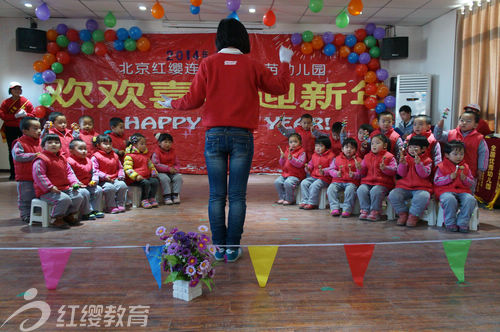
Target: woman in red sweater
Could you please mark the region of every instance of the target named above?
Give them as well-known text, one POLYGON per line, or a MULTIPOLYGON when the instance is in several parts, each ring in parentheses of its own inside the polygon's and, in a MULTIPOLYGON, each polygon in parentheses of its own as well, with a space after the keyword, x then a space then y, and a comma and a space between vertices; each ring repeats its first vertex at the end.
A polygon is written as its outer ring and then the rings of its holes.
POLYGON ((215 42, 218 52, 202 60, 189 91, 183 98, 174 101, 164 95, 165 102, 160 103, 165 107, 182 110, 201 108, 203 125, 207 128, 204 153, 206 162, 210 188, 209 215, 213 243, 219 247, 215 255, 216 260, 223 260, 226 254, 228 262, 234 262, 241 256, 242 250, 239 246, 246 212, 246 189, 253 156, 253 131, 259 125, 259 90, 275 95, 281 95, 288 92, 290 83, 289 63, 294 51, 282 47, 279 52, 282 63, 276 76, 270 70, 250 56, 250 45, 248 33, 242 23, 235 19, 222 19, 219 24, 215 42), (226 227, 225 216, 226 196, 229 201, 228 225, 226 227), (229 184, 226 176, 229 169, 229 184), (224 246, 228 245, 227 251, 224 246))

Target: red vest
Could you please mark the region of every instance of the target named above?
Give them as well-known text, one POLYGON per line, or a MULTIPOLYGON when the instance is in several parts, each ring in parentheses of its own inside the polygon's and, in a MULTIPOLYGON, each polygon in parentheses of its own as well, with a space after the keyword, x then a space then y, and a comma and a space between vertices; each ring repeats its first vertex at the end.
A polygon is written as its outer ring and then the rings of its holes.
MULTIPOLYGON (((70 184, 67 174, 67 162, 65 158, 59 154, 54 154, 50 152, 43 150, 42 153, 34 160, 40 159, 44 161, 46 165, 46 174, 45 174, 52 184, 62 191, 69 189, 70 184)), ((36 182, 34 182, 35 193, 37 197, 47 193, 44 189, 36 185, 36 182)))
POLYGON ((89 157, 84 158, 79 158, 73 155, 71 155, 67 160, 74 172, 78 180, 86 186, 92 179, 92 163, 89 157))
MULTIPOLYGON (((129 152, 124 156, 132 158, 133 164, 133 170, 143 177, 143 178, 147 179, 151 177, 151 171, 148 166, 148 162, 150 161, 149 155, 146 151, 146 153, 140 153, 136 148, 132 148, 133 152, 129 152)), ((133 183, 134 181, 127 176, 126 180, 127 184, 133 183)))
MULTIPOLYGON (((400 137, 400 135, 396 132, 395 132, 393 128, 391 128, 384 134, 389 140, 391 145, 391 149, 390 149, 393 155, 395 154, 396 149, 398 149, 397 144, 396 146, 397 141, 400 137)), ((378 130, 375 130, 371 133, 370 138, 373 138, 374 136, 382 133, 380 129, 376 129, 378 130)))
POLYGON ((353 158, 349 159, 342 153, 335 158, 335 164, 337 168, 342 170, 341 173, 342 177, 332 177, 332 182, 349 183, 353 183, 357 186, 359 186, 361 180, 352 178, 349 175, 349 168, 352 172, 356 173, 356 168, 355 163, 357 160, 360 164, 362 160, 357 155, 353 158))
MULTIPOLYGON (((414 158, 407 154, 405 157, 407 163, 408 171, 407 175, 405 177, 396 180, 396 187, 405 189, 410 190, 424 190, 432 193, 433 186, 431 181, 431 173, 427 178, 422 178, 417 174, 415 161, 414 158)), ((420 156, 422 161, 424 165, 431 165, 432 170, 432 161, 429 157, 425 157, 425 153, 420 156)))
POLYGON ((362 144, 363 142, 359 140, 359 139, 356 135, 355 139, 357 143, 357 151, 356 156, 360 157, 362 160, 366 154, 370 152, 370 144, 368 144, 368 146, 367 150, 362 151, 362 144))
POLYGON ((330 134, 329 138, 331 143, 331 151, 333 152, 334 156, 338 156, 340 153, 341 155, 342 145, 340 141, 341 140, 335 140, 331 134, 330 134))
POLYGON ((312 163, 314 167, 311 176, 317 179, 320 179, 328 183, 331 183, 331 176, 328 174, 321 175, 319 171, 319 165, 324 170, 330 166, 332 160, 333 160, 334 156, 333 152, 331 150, 327 150, 322 154, 321 155, 316 153, 313 154, 311 159, 311 163, 312 163))
POLYGON ((391 190, 395 184, 394 176, 387 175, 380 170, 380 163, 385 155, 385 159, 384 164, 388 165, 394 157, 392 153, 391 153, 384 150, 375 155, 371 150, 364 158, 364 162, 367 169, 367 175, 361 179, 361 184, 377 185, 381 185, 386 187, 391 190))
POLYGON ((64 134, 54 127, 53 127, 49 129, 49 133, 58 135, 60 139, 61 143, 61 149, 60 151, 62 156, 66 158, 70 156, 69 149, 69 144, 73 139, 72 133, 69 129, 65 129, 65 130, 64 134))
MULTIPOLYGON (((34 159, 29 162, 18 162, 14 160, 15 174, 15 181, 33 181, 32 168, 33 163, 34 159)), ((23 148, 25 153, 33 153, 42 152, 42 148, 40 146, 40 139, 35 139, 29 136, 24 135, 19 138, 13 142, 12 146, 19 142, 23 148)))
MULTIPOLYGON (((424 133, 420 134, 421 135, 427 138, 428 142, 429 142, 429 146, 425 151, 421 157, 422 160, 428 157, 429 158, 433 161, 433 155, 432 155, 434 148, 437 143, 437 141, 434 136, 431 130, 429 130, 424 133)), ((409 143, 410 139, 415 136, 418 136, 414 133, 411 133, 411 134, 407 136, 406 143, 409 143)))
POLYGON ((79 134, 79 138, 85 142, 87 147, 88 155, 90 157, 92 156, 96 149, 93 144, 93 137, 98 136, 98 133, 97 133, 93 130, 89 132, 82 130, 80 130, 79 134))
POLYGON ((488 122, 483 119, 480 119, 476 128, 476 132, 477 131, 484 136, 486 136, 492 133, 492 132, 489 126, 488 122))
POLYGON ((113 151, 109 153, 105 153, 105 152, 101 150, 97 150, 93 156, 97 161, 99 165, 99 171, 103 172, 113 180, 117 178, 120 168, 120 163, 118 155, 113 151))
MULTIPOLYGON (((470 170, 469 166, 463 161, 458 165, 466 168, 457 172, 457 177, 450 183, 444 186, 440 186, 434 185, 434 192, 437 200, 441 194, 446 192, 461 193, 471 193, 471 189, 468 185, 464 184, 460 178, 460 174, 463 172, 465 175, 469 174, 470 170)), ((447 175, 453 173, 456 169, 456 165, 446 158, 444 158, 443 162, 437 165, 437 167, 442 175, 447 175)))
POLYGON ((166 151, 157 146, 155 152, 158 157, 160 163, 167 166, 172 167, 174 166, 176 159, 176 155, 175 150, 176 149, 172 148, 168 151, 166 151))
MULTIPOLYGON (((296 177, 300 179, 300 180, 305 179, 306 175, 304 167, 298 168, 292 165, 288 159, 289 153, 289 149, 288 147, 285 153, 285 163, 283 166, 282 176, 286 178, 290 176, 296 177)), ((299 146, 299 148, 293 151, 292 154, 292 158, 299 158, 301 154, 305 152, 303 148, 299 146)))
POLYGON ((484 136, 479 133, 474 129, 464 138, 462 133, 459 127, 449 131, 448 136, 448 142, 455 140, 462 141, 465 145, 465 152, 464 161, 469 167, 474 178, 477 178, 478 151, 479 144, 483 140, 484 136))
POLYGON ((299 126, 295 128, 296 133, 297 133, 301 136, 302 142, 302 146, 304 150, 306 153, 306 161, 309 161, 312 156, 314 152, 315 146, 315 138, 310 130, 306 131, 300 126, 299 126))
POLYGON ((124 151, 126 147, 126 141, 124 138, 117 135, 113 132, 112 132, 108 134, 111 137, 112 141, 112 147, 115 149, 122 151, 124 151))

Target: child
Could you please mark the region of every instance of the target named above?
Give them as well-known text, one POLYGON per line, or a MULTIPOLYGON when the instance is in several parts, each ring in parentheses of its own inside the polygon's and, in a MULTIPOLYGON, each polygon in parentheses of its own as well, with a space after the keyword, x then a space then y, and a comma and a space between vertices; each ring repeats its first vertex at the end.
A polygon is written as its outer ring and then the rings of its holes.
POLYGON ((113 150, 120 158, 122 162, 125 154, 126 145, 126 141, 123 137, 124 133, 124 122, 121 118, 115 117, 111 118, 109 123, 111 130, 109 133, 110 138, 111 136, 113 150))
POLYGON ((141 187, 141 206, 146 209, 158 207, 158 204, 155 197, 159 184, 157 177, 158 174, 152 162, 149 157, 145 137, 139 133, 135 133, 130 137, 124 160, 124 170, 127 177, 127 183, 133 185, 137 185, 141 187))
POLYGON ((36 196, 45 201, 52 206, 51 212, 50 216, 55 219, 51 226, 63 229, 67 229, 71 226, 79 225, 79 221, 73 216, 80 208, 85 199, 77 188, 78 180, 66 160, 61 154, 61 142, 58 135, 49 133, 42 140, 41 145, 43 149, 34 161, 32 171, 36 196))
POLYGON ((73 133, 73 138, 78 138, 82 140, 86 143, 87 149, 87 154, 91 157, 95 151, 93 144, 93 138, 99 134, 94 131, 94 121, 92 117, 88 115, 84 115, 79 118, 78 122, 78 126, 75 126, 73 133))
POLYGON ((410 106, 406 105, 402 105, 399 110, 399 113, 401 120, 395 129, 400 135, 403 141, 406 140, 407 136, 411 134, 413 130, 414 117, 410 115, 412 111, 410 106))
POLYGON ((429 142, 425 136, 418 135, 413 137, 409 140, 407 152, 400 155, 400 162, 397 169, 397 173, 401 178, 396 181, 396 188, 391 191, 388 198, 399 217, 397 221, 397 225, 402 226, 415 227, 421 215, 425 211, 432 193, 432 185, 431 178, 432 160, 425 152, 429 146, 429 142), (411 199, 411 205, 409 209, 406 204, 406 200, 411 199))
POLYGON ((444 145, 444 161, 438 165, 434 179, 434 192, 444 212, 444 223, 447 231, 467 233, 469 230, 469 221, 476 204, 476 200, 472 194, 470 189, 474 181, 471 171, 464 159, 464 155, 466 146, 462 141, 453 140, 444 145), (460 211, 457 216, 458 209, 460 211))
MULTIPOLYGON (((357 150, 356 155, 362 159, 363 159, 366 154, 370 151, 370 135, 374 130, 372 126, 368 124, 362 124, 359 128, 357 134, 355 138, 357 145, 357 150)), ((341 132, 340 137, 342 144, 347 137, 347 133, 344 126, 341 132)))
POLYGON ((163 191, 164 204, 168 205, 181 203, 179 194, 181 190, 183 182, 181 174, 179 173, 180 165, 173 147, 173 138, 169 133, 156 134, 158 145, 155 151, 152 155, 151 159, 158 173, 158 177, 163 191))
POLYGON ((344 127, 342 122, 336 122, 332 124, 330 137, 331 145, 331 151, 333 152, 334 156, 336 156, 340 154, 342 149, 342 146, 340 138, 341 132, 344 127))
POLYGON ((41 124, 35 117, 27 116, 20 121, 20 128, 23 135, 12 143, 12 154, 15 170, 15 180, 17 181, 18 203, 18 207, 20 211, 20 217, 24 222, 29 223, 30 219, 31 200, 36 197, 33 184, 32 166, 35 158, 39 155, 42 150, 40 146, 40 142, 41 124))
POLYGON ((399 134, 393 130, 394 117, 392 113, 388 111, 385 111, 378 114, 377 117, 378 121, 379 129, 375 130, 371 133, 371 137, 376 135, 381 134, 385 135, 388 139, 392 150, 389 151, 399 160, 399 151, 403 146, 403 142, 399 134))
POLYGON ((80 139, 73 139, 69 145, 70 155, 67 160, 80 183, 81 193, 86 199, 85 201, 90 204, 87 206, 82 206, 81 209, 83 212, 83 220, 94 220, 97 218, 103 218, 104 214, 99 210, 102 198, 102 188, 98 185, 99 179, 97 172, 94 171, 93 165, 90 159, 87 155, 87 146, 86 142, 80 139))
POLYGON ((301 182, 301 187, 302 201, 298 208, 309 210, 318 208, 319 196, 322 188, 326 187, 330 184, 331 178, 327 171, 325 172, 331 163, 331 162, 334 157, 333 152, 330 150, 331 144, 329 137, 321 136, 316 138, 315 147, 315 152, 309 162, 305 167, 307 172, 308 172, 312 175, 301 182))
POLYGON ((304 166, 306 159, 306 155, 302 145, 302 140, 300 135, 296 133, 292 133, 288 139, 289 146, 284 153, 279 145, 280 155, 279 163, 282 168, 282 175, 275 180, 274 184, 279 196, 278 204, 289 205, 295 204, 295 189, 302 179, 303 180, 306 176, 304 166))
POLYGON ((93 139, 94 147, 97 149, 91 159, 95 171, 99 178, 99 184, 102 188, 106 204, 106 212, 113 214, 124 212, 126 210, 124 206, 126 195, 128 188, 124 181, 125 176, 122 165, 117 154, 112 149, 112 141, 110 135, 99 135, 93 139))
POLYGON ((359 176, 358 169, 362 160, 357 155, 357 141, 353 138, 347 138, 343 140, 342 147, 342 153, 335 158, 330 165, 329 169, 329 173, 332 179, 332 183, 328 187, 327 192, 332 216, 340 216, 340 204, 338 198, 338 193, 340 190, 344 190, 344 201, 342 205, 342 217, 346 218, 351 216, 352 211, 356 198, 356 190, 359 185, 359 176))
MULTIPOLYGON (((477 131, 484 136, 486 136, 492 133, 492 132, 489 126, 488 122, 481 118, 478 122, 478 124, 476 128, 477 131)), ((476 113, 480 116, 481 111, 480 106, 476 104, 469 104, 464 107, 464 111, 470 111, 476 113)))
POLYGON ((394 186, 394 177, 397 165, 393 154, 387 151, 390 149, 390 141, 384 134, 377 134, 371 138, 371 151, 364 158, 361 164, 361 168, 360 172, 362 177, 361 184, 357 190, 357 193, 361 209, 359 219, 364 220, 376 221, 380 220, 380 215, 382 207, 382 202, 389 192, 394 186))
POLYGON ((433 162, 433 165, 436 166, 442 161, 441 152, 441 148, 431 131, 431 117, 426 115, 417 115, 414 120, 413 129, 413 133, 407 136, 406 143, 407 146, 410 139, 415 136, 421 135, 427 138, 429 143, 429 147, 425 149, 424 153, 426 157, 430 157, 433 162))
POLYGON ((67 128, 67 121, 65 115, 59 112, 52 112, 48 117, 48 121, 46 122, 43 130, 41 134, 42 140, 45 135, 50 133, 55 134, 60 138, 61 146, 61 155, 66 158, 69 156, 69 144, 73 138, 72 131, 67 128))

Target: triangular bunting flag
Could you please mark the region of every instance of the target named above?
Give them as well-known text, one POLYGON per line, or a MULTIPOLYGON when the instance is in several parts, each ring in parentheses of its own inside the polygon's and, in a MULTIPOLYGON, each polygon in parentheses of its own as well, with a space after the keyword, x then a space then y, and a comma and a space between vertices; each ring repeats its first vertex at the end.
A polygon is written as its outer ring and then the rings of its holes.
POLYGON ((347 258, 351 271, 354 282, 358 285, 362 287, 365 273, 373 253, 374 248, 375 244, 361 244, 357 245, 344 245, 344 247, 347 258))
POLYGON ((443 242, 443 246, 451 269, 457 278, 459 282, 463 283, 465 280, 464 268, 471 242, 470 240, 459 240, 455 241, 447 241, 443 242))
POLYGON ((47 289, 52 290, 56 289, 72 251, 72 249, 50 249, 38 249, 41 265, 47 289))
POLYGON ((256 277, 258 281, 260 287, 265 287, 276 255, 278 250, 278 246, 249 246, 248 248, 250 256, 254 269, 256 277))
POLYGON ((156 280, 159 287, 161 289, 162 282, 161 277, 161 256, 163 249, 163 245, 160 245, 156 246, 149 246, 149 254, 146 250, 146 247, 142 247, 145 253, 147 258, 153 275, 156 280))

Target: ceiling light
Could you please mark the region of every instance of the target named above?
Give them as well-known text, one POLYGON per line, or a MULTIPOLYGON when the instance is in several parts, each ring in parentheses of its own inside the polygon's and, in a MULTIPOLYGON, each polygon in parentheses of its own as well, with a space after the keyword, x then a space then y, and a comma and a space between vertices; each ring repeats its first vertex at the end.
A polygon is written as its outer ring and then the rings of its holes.
POLYGON ((251 7, 249 9, 249 13, 255 13, 256 11, 256 9, 251 7))
POLYGON ((25 3, 24 6, 28 8, 32 8, 34 6, 30 3, 25 3))
POLYGON ((147 7, 143 5, 140 5, 138 6, 139 10, 144 11, 148 10, 147 9, 147 7))

